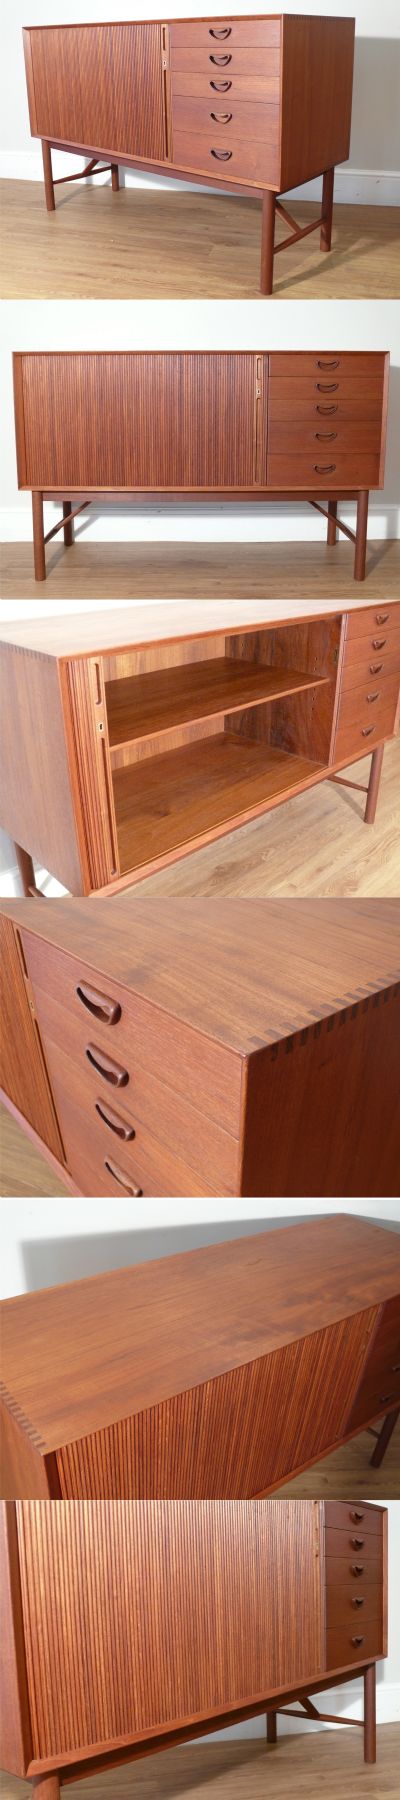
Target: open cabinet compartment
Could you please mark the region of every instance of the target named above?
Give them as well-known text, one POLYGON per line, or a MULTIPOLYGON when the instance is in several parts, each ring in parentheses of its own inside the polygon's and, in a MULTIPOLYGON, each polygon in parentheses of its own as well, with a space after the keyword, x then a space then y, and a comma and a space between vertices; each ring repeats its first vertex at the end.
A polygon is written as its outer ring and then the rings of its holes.
POLYGON ((232 824, 238 824, 305 784, 329 763, 341 626, 341 617, 293 626, 179 642, 103 659, 108 733, 121 875, 134 871, 189 844, 197 844, 232 824))

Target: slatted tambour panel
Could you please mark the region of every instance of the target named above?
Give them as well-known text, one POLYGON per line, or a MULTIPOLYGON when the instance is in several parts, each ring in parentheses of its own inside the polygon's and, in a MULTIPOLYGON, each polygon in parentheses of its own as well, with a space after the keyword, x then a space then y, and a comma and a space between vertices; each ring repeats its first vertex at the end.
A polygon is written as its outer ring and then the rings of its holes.
POLYGON ((34 1751, 38 1758, 179 1723, 263 1696, 272 1688, 309 1677, 323 1666, 319 1568, 314 1503, 277 1500, 252 1504, 169 1502, 18 1503, 17 1514, 34 1751))
POLYGON ((376 1313, 365 1312, 247 1364, 109 1428, 59 1450, 57 1460, 61 1489, 64 1498, 96 1495, 130 1497, 248 1497, 264 1491, 338 1439, 349 1409, 349 1392, 354 1395, 364 1361, 368 1332, 376 1313), (270 1418, 269 1434, 264 1423, 270 1418))
POLYGON ((22 362, 27 486, 43 488, 173 488, 253 485, 255 448, 254 422, 255 400, 255 358, 250 354, 135 353, 85 354, 23 355, 22 362))
POLYGON ((155 22, 74 26, 31 31, 30 36, 36 116, 35 129, 39 135, 81 146, 96 147, 151 159, 163 158, 165 153, 162 84, 161 27, 155 22))

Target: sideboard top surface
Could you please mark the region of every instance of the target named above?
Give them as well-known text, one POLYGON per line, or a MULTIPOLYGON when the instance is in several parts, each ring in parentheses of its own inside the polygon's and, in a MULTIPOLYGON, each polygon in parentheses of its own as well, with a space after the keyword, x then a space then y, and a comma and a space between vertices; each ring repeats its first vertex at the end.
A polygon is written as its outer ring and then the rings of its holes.
POLYGON ((393 1232, 345 1214, 337 1214, 130 1267, 7 1300, 2 1304, 3 1394, 14 1415, 41 1454, 49 1452, 252 1361, 282 1346, 381 1303, 400 1292, 400 1237, 393 1232))
MULTIPOLYGON (((299 600, 241 600, 165 601, 118 606, 98 614, 88 611, 76 616, 63 615, 61 606, 57 615, 3 623, 0 632, 0 643, 62 660, 79 657, 111 653, 117 650, 139 649, 155 643, 202 637, 219 633, 273 627, 300 621, 314 620, 368 609, 364 596, 349 599, 343 604, 330 599, 320 602, 299 600)), ((396 603, 387 600, 385 607, 396 603)))
POLYGON ((85 899, 71 898, 46 901, 44 910, 35 899, 2 902, 2 911, 18 925, 85 963, 100 974, 102 988, 118 983, 137 996, 243 1057, 249 1056, 393 986, 400 978, 400 900, 252 900, 139 898, 129 888, 111 899, 97 898, 89 910, 85 899))

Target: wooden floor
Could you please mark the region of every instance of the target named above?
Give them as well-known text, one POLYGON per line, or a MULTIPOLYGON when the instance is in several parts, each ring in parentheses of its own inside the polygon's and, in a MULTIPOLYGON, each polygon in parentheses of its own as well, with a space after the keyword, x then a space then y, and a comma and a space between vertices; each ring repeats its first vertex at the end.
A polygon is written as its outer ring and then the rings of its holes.
MULTIPOLYGON (((356 1499, 375 1500, 400 1499, 400 1418, 380 1468, 374 1469, 370 1467, 370 1459, 374 1449, 374 1440, 369 1431, 360 1433, 329 1456, 279 1489, 279 1493, 286 1498, 356 1499)), ((379 1420, 375 1429, 381 1429, 379 1420)))
POLYGON ((56 1177, 52 1168, 4 1106, 0 1106, 0 1196, 5 1197, 67 1197, 67 1190, 56 1177))
MULTIPOLYGON (((263 1739, 214 1742, 186 1745, 74 1783, 75 1800, 287 1800, 290 1793, 301 1800, 340 1800, 380 1800, 398 1800, 398 1763, 400 1747, 400 1725, 392 1724, 379 1727, 377 1735, 377 1765, 368 1767, 363 1761, 362 1734, 359 1728, 288 1735, 282 1719, 278 1723, 278 1744, 268 1747, 263 1739)), ((2 1800, 29 1800, 31 1789, 27 1783, 7 1775, 2 1777, 2 1800)))
MULTIPOLYGON (((55 214, 46 212, 42 182, 2 181, 3 231, 2 298, 96 298, 259 297, 261 203, 251 197, 127 188, 113 195, 110 185, 78 181, 58 190, 55 214)), ((320 253, 318 231, 281 254, 275 265, 274 298, 397 298, 400 292, 400 211, 394 207, 335 205, 331 254, 320 253)), ((296 201, 288 205, 299 225, 306 225, 321 212, 317 202, 296 201)), ((277 218, 276 243, 288 234, 286 224, 277 218)))
POLYGON ((74 547, 67 551, 56 539, 46 552, 47 574, 46 584, 34 582, 33 550, 31 542, 2 544, 1 548, 3 598, 74 599, 199 599, 222 598, 336 600, 339 604, 352 597, 365 597, 365 603, 398 597, 400 589, 400 541, 384 539, 368 543, 366 579, 362 586, 353 579, 353 546, 344 539, 333 548, 324 542, 214 543, 88 542, 83 525, 78 533, 74 547))

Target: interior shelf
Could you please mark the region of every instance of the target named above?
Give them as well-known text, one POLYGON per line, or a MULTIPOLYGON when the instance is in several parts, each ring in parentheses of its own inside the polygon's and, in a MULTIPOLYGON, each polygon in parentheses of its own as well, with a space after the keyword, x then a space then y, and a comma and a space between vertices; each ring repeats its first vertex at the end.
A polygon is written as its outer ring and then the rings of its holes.
POLYGON ((323 684, 329 677, 273 668, 252 661, 223 657, 133 676, 114 679, 106 683, 106 696, 110 747, 120 749, 148 737, 152 738, 186 723, 203 721, 323 684))
POLYGON ((197 839, 232 820, 243 822, 279 795, 294 792, 315 775, 322 765, 303 756, 226 731, 113 771, 113 781, 121 873, 126 873, 183 845, 197 839))

